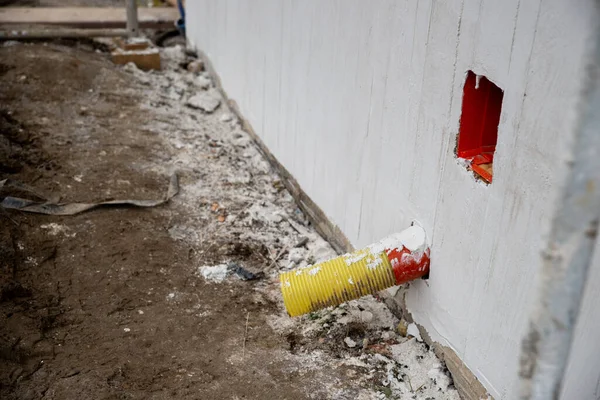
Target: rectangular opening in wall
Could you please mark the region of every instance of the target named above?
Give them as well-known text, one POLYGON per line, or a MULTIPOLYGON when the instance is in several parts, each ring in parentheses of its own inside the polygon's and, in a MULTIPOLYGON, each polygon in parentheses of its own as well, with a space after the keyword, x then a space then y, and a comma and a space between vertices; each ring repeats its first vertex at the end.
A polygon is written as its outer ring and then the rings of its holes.
POLYGON ((493 169, 493 160, 497 142, 498 132, 503 96, 503 91, 487 78, 469 71, 464 85, 463 98, 457 149, 457 156, 469 161, 470 167, 474 173, 488 183, 492 183, 493 169))

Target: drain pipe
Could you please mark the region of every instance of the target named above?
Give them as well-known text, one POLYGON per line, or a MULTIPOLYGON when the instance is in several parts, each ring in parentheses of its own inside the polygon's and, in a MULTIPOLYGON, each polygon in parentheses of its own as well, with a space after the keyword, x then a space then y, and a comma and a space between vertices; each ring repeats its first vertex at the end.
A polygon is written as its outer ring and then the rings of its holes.
POLYGON ((424 229, 419 226, 413 226, 403 231, 390 236, 366 248, 314 265, 289 271, 280 274, 280 284, 285 306, 290 317, 297 316, 335 305, 370 294, 426 276, 429 272, 430 258, 430 250, 428 246, 424 229))

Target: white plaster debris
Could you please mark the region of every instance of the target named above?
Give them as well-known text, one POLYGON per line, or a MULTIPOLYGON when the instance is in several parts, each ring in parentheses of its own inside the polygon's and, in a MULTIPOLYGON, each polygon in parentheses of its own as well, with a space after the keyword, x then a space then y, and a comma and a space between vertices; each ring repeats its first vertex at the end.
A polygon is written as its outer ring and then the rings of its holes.
POLYGON ((309 268, 308 274, 312 276, 316 275, 321 269, 321 267, 319 266, 315 267, 314 267, 310 269, 309 268))
POLYGON ((368 253, 363 252, 359 252, 357 253, 347 253, 342 256, 347 266, 349 266, 358 262, 359 262, 365 258, 368 254, 368 253))
POLYGON ((381 258, 378 256, 374 256, 372 255, 367 264, 367 268, 371 270, 373 270, 380 266, 383 262, 381 258))
MULTIPOLYGON (((369 343, 390 346, 397 342, 402 343, 425 360, 437 360, 431 351, 415 340, 408 340, 395 334, 398 321, 384 304, 369 296, 299 318, 290 318, 282 307, 280 287, 276 280, 278 273, 288 267, 305 267, 296 271, 297 275, 310 272, 310 265, 336 257, 335 251, 315 232, 288 193, 280 187, 281 182, 260 153, 247 133, 243 131, 226 102, 216 93, 221 104, 211 115, 185 105, 188 99, 199 93, 207 93, 198 85, 197 74, 179 68, 186 59, 182 48, 178 46, 161 51, 162 71, 145 72, 136 68, 129 71, 136 87, 119 89, 142 99, 140 106, 153 115, 142 128, 160 137, 166 145, 165 163, 161 165, 140 162, 131 166, 144 172, 150 171, 167 176, 176 169, 181 178, 180 193, 171 200, 179 207, 188 208, 194 216, 185 221, 174 220, 168 229, 169 236, 193 249, 203 249, 202 243, 217 232, 228 232, 233 240, 244 243, 261 244, 267 248, 265 271, 268 277, 252 289, 263 298, 281 306, 277 312, 266 315, 268 325, 282 336, 292 333, 317 340, 319 336, 335 341, 338 347, 344 349, 339 358, 319 349, 306 352, 300 349, 294 353, 280 349, 271 352, 274 359, 283 360, 287 372, 303 375, 311 371, 314 383, 305 388, 307 397, 369 400, 376 399, 411 399, 415 393, 391 380, 388 375, 408 369, 430 380, 430 375, 443 374, 436 382, 444 382, 445 371, 430 365, 423 367, 423 360, 382 356, 362 349, 365 337, 347 334, 349 324, 365 325, 369 343), (347 381, 333 382, 327 373, 339 365, 345 365, 352 369, 353 390, 347 381), (217 214, 210 209, 214 202, 219 202, 219 209, 227 211, 227 219, 221 223, 216 222, 217 214), (374 385, 391 390, 389 397, 375 390, 374 385), (349 348, 344 339, 349 336, 357 347, 349 348), (300 238, 309 238, 305 245, 296 248, 300 238), (210 157, 211 164, 198 163, 202 157, 210 157), (245 176, 252 176, 249 183, 245 176)), ((416 393, 418 399, 432 398, 446 400, 458 400, 458 394, 452 386, 440 393, 437 383, 429 382, 416 393)), ((178 302, 182 296, 174 287, 166 296, 167 302, 178 302)), ((190 314, 202 319, 207 313, 204 309, 191 307, 190 314)), ((190 273, 202 277, 202 267, 190 267, 190 273)), ((200 252, 196 255, 200 265, 205 263, 200 252)), ((224 270, 224 264, 206 266, 224 270)))
MULTIPOLYGON (((369 337, 369 343, 380 345, 384 342, 387 347, 386 355, 361 350, 360 344, 366 338, 343 336, 337 340, 350 352, 357 352, 343 355, 339 365, 352 366, 360 368, 353 377, 386 389, 383 394, 371 392, 365 399, 423 399, 460 400, 458 393, 451 385, 452 381, 446 370, 432 351, 414 338, 408 339, 398 336, 395 331, 398 321, 384 304, 376 301, 371 297, 366 297, 343 304, 331 310, 324 310, 314 313, 312 317, 306 317, 291 319, 283 314, 279 316, 269 316, 268 323, 272 328, 283 335, 300 330, 307 337, 323 336, 330 332, 346 332, 347 327, 359 323, 366 324, 369 337)), ((321 353, 317 356, 310 352, 298 354, 294 357, 301 357, 307 368, 327 368, 327 359, 325 354, 321 353)), ((350 396, 346 398, 359 398, 350 396)))
POLYGON ((211 113, 215 111, 221 103, 219 94, 216 90, 212 90, 214 91, 201 92, 194 95, 190 97, 186 103, 189 107, 201 110, 207 113, 211 113))
POLYGON ((116 48, 113 52, 120 54, 140 54, 142 55, 157 54, 159 53, 159 49, 155 48, 151 48, 135 50, 125 50, 120 48, 116 48))
POLYGON ((420 332, 416 324, 412 323, 410 323, 407 328, 407 335, 409 335, 415 338, 417 341, 422 342, 423 340, 420 334, 420 332))
POLYGON ((9 40, 8 40, 2 43, 3 48, 4 47, 11 47, 19 45, 20 43, 19 41, 9 40))
POLYGON ((38 263, 37 259, 31 256, 29 256, 25 258, 25 263, 29 265, 36 266, 38 265, 38 263))
POLYGON ((288 256, 288 260, 292 263, 296 264, 300 264, 303 260, 305 256, 306 252, 306 250, 299 248, 294 248, 289 250, 288 256))
POLYGON ((186 58, 185 53, 185 49, 180 45, 174 45, 176 46, 161 48, 161 62, 163 70, 168 70, 173 71, 178 69, 181 64, 185 62, 186 58))
POLYGON ((387 249, 396 248, 400 250, 405 247, 412 252, 420 251, 419 252, 424 251, 427 246, 427 237, 423 228, 417 225, 414 225, 398 233, 393 234, 376 243, 369 246, 370 251, 375 254, 378 254, 387 249))
POLYGON ((202 89, 206 90, 210 88, 212 84, 212 81, 207 77, 203 75, 199 75, 196 79, 196 84, 202 89))
POLYGON ((187 65, 187 70, 192 73, 197 74, 201 73, 204 69, 204 64, 202 60, 194 60, 187 65))
POLYGON ((62 234, 67 237, 74 237, 76 236, 76 232, 72 233, 68 233, 70 232, 70 228, 64 225, 62 225, 55 223, 47 223, 49 224, 44 224, 40 225, 40 228, 47 230, 48 230, 48 234, 51 236, 58 236, 56 235, 62 234))
POLYGON ((216 283, 220 283, 224 281, 228 277, 229 273, 227 264, 221 264, 213 266, 204 266, 197 268, 202 277, 207 281, 216 283))
POLYGON ((224 113, 220 116, 219 120, 222 122, 229 122, 233 120, 233 116, 229 113, 224 113))
MULTIPOLYGON (((451 379, 447 374, 439 361, 432 351, 424 351, 425 346, 414 339, 412 339, 399 344, 391 346, 392 359, 396 365, 401 364, 411 366, 402 370, 405 385, 408 381, 413 392, 418 388, 422 388, 419 392, 422 398, 432 397, 436 399, 459 399, 458 393, 455 389, 450 389, 451 379), (417 360, 413 364, 411 360, 417 360)), ((389 376, 391 385, 401 385, 396 376, 389 376)))

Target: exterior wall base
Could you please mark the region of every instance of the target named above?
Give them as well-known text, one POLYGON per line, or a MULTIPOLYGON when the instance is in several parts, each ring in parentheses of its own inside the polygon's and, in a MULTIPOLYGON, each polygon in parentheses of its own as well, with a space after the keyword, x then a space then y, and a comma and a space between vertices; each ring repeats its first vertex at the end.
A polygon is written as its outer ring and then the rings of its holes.
MULTIPOLYGON (((259 150, 278 174, 285 186, 301 209, 309 219, 319 233, 339 254, 353 251, 354 248, 348 239, 340 229, 328 219, 326 215, 316 203, 306 194, 297 181, 270 151, 253 129, 249 121, 245 119, 235 101, 229 98, 223 87, 219 76, 208 57, 196 48, 199 57, 204 61, 206 70, 210 73, 214 80, 217 88, 226 100, 229 107, 239 120, 244 131, 248 133, 257 145, 259 150)), ((425 329, 417 324, 423 340, 432 348, 440 360, 445 363, 452 376, 454 384, 463 400, 494 400, 481 383, 452 349, 433 341, 425 329)), ((395 316, 416 324, 406 306, 404 298, 409 284, 401 286, 393 295, 388 291, 381 292, 379 296, 395 316)))

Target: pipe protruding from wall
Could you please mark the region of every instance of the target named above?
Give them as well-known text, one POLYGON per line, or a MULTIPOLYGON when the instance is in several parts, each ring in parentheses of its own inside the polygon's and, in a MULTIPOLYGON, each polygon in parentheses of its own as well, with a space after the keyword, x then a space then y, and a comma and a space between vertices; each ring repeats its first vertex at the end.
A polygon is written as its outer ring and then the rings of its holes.
POLYGON ((290 316, 298 316, 364 296, 428 275, 430 262, 430 251, 423 228, 415 225, 399 233, 390 236, 379 242, 357 251, 314 265, 285 272, 280 274, 281 289, 285 306, 290 316))

